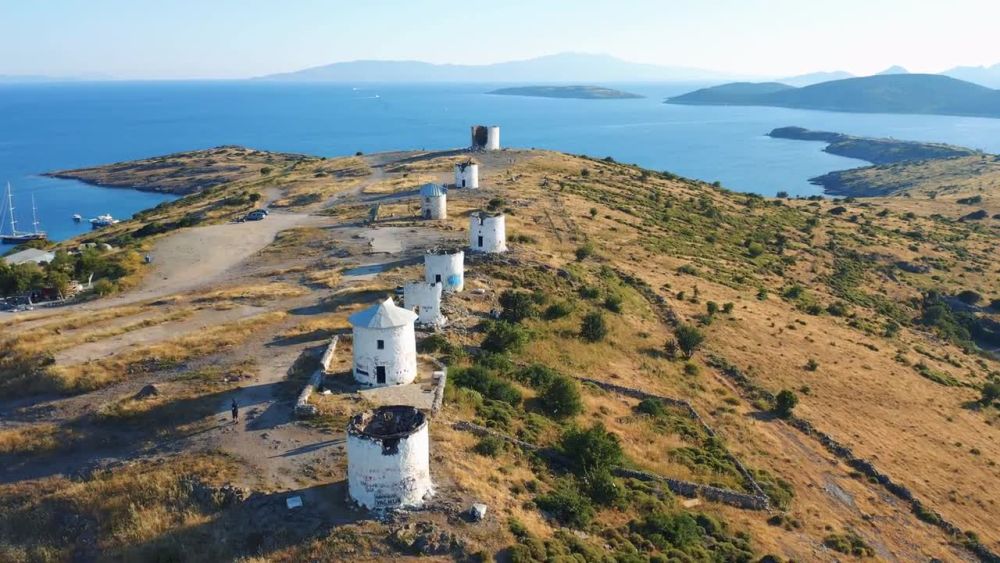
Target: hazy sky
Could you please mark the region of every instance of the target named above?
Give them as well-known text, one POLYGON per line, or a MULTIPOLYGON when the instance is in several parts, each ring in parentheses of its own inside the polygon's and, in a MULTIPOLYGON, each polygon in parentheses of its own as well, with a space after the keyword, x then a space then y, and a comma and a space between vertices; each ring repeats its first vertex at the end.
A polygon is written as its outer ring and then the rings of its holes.
POLYGON ((606 53, 638 62, 697 67, 747 74, 780 76, 819 70, 843 69, 859 74, 871 73, 895 63, 914 71, 938 71, 954 66, 1000 63, 1000 0, 504 0, 459 2, 447 0, 156 0, 0 0, 0 74, 73 75, 99 73, 122 78, 239 78, 357 59, 405 59, 461 63, 489 63, 568 51, 606 53))

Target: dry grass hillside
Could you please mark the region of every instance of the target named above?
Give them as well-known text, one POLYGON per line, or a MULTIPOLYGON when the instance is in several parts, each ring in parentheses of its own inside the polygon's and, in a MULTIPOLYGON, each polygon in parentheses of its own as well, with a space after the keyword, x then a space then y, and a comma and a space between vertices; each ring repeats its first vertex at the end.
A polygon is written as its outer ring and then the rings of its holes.
MULTIPOLYGON (((285 561, 313 560, 690 561, 986 560, 1000 550, 1000 408, 985 396, 999 378, 1000 312, 996 220, 959 222, 950 212, 932 212, 949 197, 833 201, 781 200, 734 193, 710 185, 614 162, 545 151, 509 150, 479 155, 482 189, 448 191, 448 220, 421 221, 416 189, 426 181, 448 182, 460 154, 415 152, 324 160, 225 148, 226 164, 244 172, 89 238, 152 253, 157 259, 130 272, 132 282, 111 297, 1 317, 0 418, 0 561, 122 560, 285 561), (316 418, 294 419, 293 401, 331 335, 347 333, 347 317, 422 275, 421 253, 431 247, 467 244, 468 213, 479 208, 505 212, 510 253, 494 259, 467 256, 465 292, 445 298, 446 329, 417 335, 426 388, 433 358, 450 365, 444 406, 431 420, 431 469, 437 492, 427 508, 380 521, 346 503, 344 431, 349 415, 396 396, 360 393, 349 377, 351 342, 342 338, 326 394, 313 395, 316 418), (742 499, 763 492, 768 510, 742 509, 703 492, 690 499, 657 476, 725 490, 742 499), (227 222, 257 203, 272 203, 271 216, 256 225, 227 222), (469 523, 460 512, 480 500, 490 507, 485 521, 469 523), (227 421, 231 400, 243 405, 240 423, 227 421), (304 498, 298 513, 284 507, 290 495, 304 498), (486 429, 478 434, 460 429, 465 421, 486 429), (648 394, 621 393, 607 383, 648 394), (156 395, 138 393, 152 383, 156 395)), ((181 192, 190 154, 154 161, 173 168, 181 192)), ((130 177, 129 163, 93 173, 130 177)), ((202 166, 191 166, 191 187, 207 178, 202 166)))

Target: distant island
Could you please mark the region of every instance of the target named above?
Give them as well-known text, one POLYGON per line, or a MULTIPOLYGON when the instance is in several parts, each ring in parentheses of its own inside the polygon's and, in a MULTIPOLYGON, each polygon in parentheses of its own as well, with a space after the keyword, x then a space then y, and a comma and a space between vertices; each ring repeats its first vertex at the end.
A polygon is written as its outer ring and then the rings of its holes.
POLYGON ((875 165, 833 172, 809 179, 810 183, 824 187, 824 193, 837 196, 870 197, 900 195, 929 184, 936 186, 946 185, 958 186, 973 178, 981 179, 986 176, 984 167, 991 166, 990 178, 997 176, 997 157, 968 148, 949 144, 854 136, 833 132, 811 130, 800 127, 781 127, 771 131, 768 136, 775 138, 827 142, 824 152, 867 161, 875 165))
POLYGON ((503 88, 487 92, 488 94, 501 95, 558 98, 591 99, 635 99, 644 97, 636 94, 603 87, 575 85, 571 86, 535 86, 503 88))
POLYGON ((961 157, 979 154, 977 150, 948 144, 853 136, 840 133, 811 130, 799 127, 783 127, 772 130, 768 135, 773 138, 779 138, 812 141, 820 141, 828 143, 824 151, 835 155, 864 160, 873 164, 886 164, 907 161, 961 157))
POLYGON ((667 99, 664 103, 692 105, 749 105, 864 113, 902 113, 992 117, 1000 117, 1000 91, 945 76, 925 74, 882 74, 874 76, 829 81, 798 88, 780 83, 732 83, 698 90, 667 99))

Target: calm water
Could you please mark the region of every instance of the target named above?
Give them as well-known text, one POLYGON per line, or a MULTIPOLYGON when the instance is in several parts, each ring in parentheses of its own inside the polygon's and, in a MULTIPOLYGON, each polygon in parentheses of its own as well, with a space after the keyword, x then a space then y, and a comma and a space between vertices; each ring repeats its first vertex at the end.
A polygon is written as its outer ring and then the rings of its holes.
POLYGON ((772 195, 781 190, 803 195, 820 193, 807 178, 864 163, 823 153, 821 143, 769 139, 765 134, 774 127, 793 125, 855 134, 950 142, 1000 153, 1000 120, 955 117, 832 113, 773 108, 669 106, 661 103, 662 98, 693 89, 690 85, 615 85, 649 97, 637 100, 562 100, 484 95, 490 85, 412 85, 360 86, 258 83, 254 82, 0 85, 0 180, 14 183, 18 219, 23 229, 30 225, 30 196, 34 193, 43 227, 57 240, 86 231, 90 226, 71 223, 74 212, 88 218, 107 212, 121 219, 170 197, 130 190, 94 188, 77 182, 40 178, 45 171, 106 163, 226 144, 330 156, 415 148, 440 149, 466 145, 471 123, 501 124, 501 140, 507 146, 547 148, 602 157, 610 155, 619 160, 709 181, 718 180, 731 189, 772 195))

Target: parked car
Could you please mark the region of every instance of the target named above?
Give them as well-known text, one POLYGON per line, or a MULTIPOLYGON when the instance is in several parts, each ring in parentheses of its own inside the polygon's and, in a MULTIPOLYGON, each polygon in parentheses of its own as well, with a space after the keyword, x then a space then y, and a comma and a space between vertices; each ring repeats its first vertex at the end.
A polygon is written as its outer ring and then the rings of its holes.
POLYGON ((252 211, 245 216, 245 220, 252 221, 257 221, 262 220, 267 217, 268 214, 266 210, 261 209, 257 209, 252 211))

